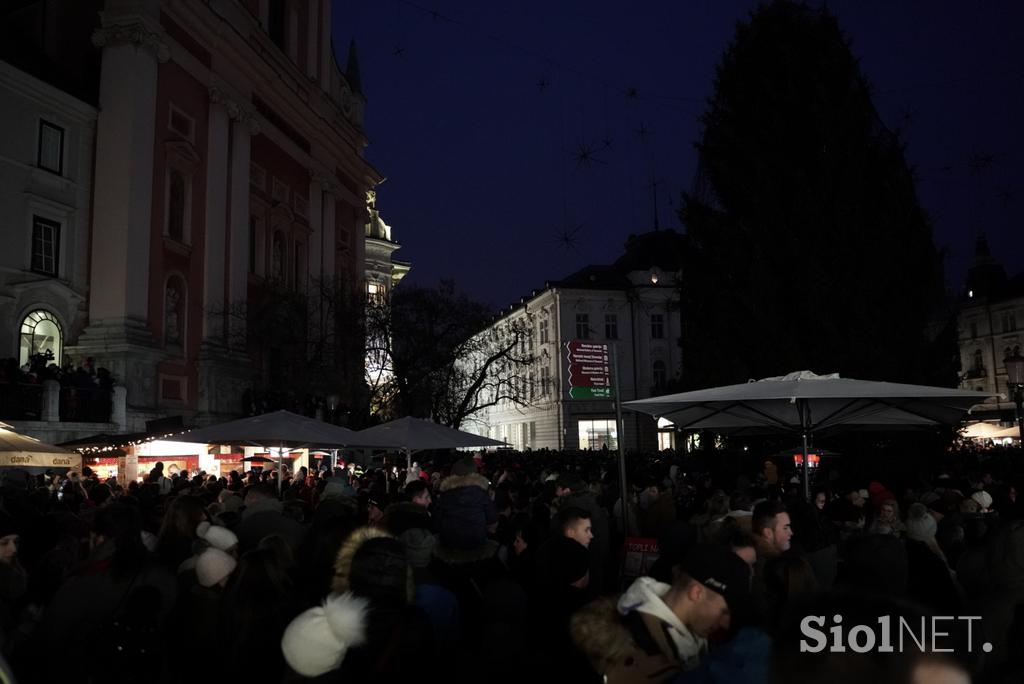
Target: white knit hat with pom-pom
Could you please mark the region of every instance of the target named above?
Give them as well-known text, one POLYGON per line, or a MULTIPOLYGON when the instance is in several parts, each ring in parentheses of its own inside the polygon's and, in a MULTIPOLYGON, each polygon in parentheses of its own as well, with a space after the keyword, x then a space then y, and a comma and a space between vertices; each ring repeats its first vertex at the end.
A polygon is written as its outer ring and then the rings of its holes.
POLYGON ((212 525, 207 521, 201 521, 197 527, 196 535, 205 541, 212 547, 225 551, 230 551, 238 546, 238 538, 234 532, 223 526, 212 525))
POLYGON ((348 649, 365 643, 366 619, 369 608, 368 600, 347 592, 327 598, 322 607, 310 608, 298 616, 289 624, 283 635, 281 644, 284 658, 294 671, 306 677, 317 677, 340 666, 348 649))

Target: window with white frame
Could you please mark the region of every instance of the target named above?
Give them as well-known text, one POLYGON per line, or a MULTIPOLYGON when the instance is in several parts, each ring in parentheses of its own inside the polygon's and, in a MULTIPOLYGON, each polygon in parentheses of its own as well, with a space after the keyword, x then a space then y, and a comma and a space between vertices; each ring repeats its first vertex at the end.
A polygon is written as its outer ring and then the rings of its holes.
POLYGON ((589 323, 589 315, 585 313, 579 313, 575 315, 576 327, 576 339, 589 339, 590 332, 589 323))
POLYGON ((617 314, 605 314, 605 338, 611 340, 618 339, 617 314))
POLYGON ((550 391, 551 383, 551 375, 550 368, 545 365, 540 369, 540 396, 548 396, 550 391))
POLYGON ((616 422, 613 418, 606 420, 579 420, 578 429, 579 449, 584 450, 596 450, 605 449, 614 450, 618 448, 618 439, 616 422))
POLYGON ((652 314, 650 318, 651 326, 651 339, 660 339, 664 338, 664 318, 663 314, 652 314))
POLYGON ((59 270, 60 223, 37 216, 33 216, 31 271, 52 276, 58 276, 59 270))
POLYGON ((542 319, 539 323, 539 342, 542 344, 549 342, 550 321, 547 319, 542 319))
POLYGON ((52 356, 52 363, 60 367, 62 359, 62 330, 58 321, 49 311, 41 310, 35 310, 26 315, 22 322, 20 330, 20 347, 19 364, 23 366, 30 361, 31 357, 38 355, 52 356))
POLYGON ((61 175, 63 174, 63 161, 65 129, 42 119, 39 125, 37 164, 39 168, 61 175))
POLYGON ((659 388, 663 388, 667 383, 667 371, 666 364, 660 360, 655 360, 652 365, 652 375, 654 387, 659 388))

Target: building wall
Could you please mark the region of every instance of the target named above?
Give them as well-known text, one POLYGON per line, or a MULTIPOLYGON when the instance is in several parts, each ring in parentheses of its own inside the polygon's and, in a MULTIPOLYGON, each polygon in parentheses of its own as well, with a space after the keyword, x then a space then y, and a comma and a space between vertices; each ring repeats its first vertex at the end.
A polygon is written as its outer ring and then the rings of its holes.
POLYGON ((284 40, 277 45, 267 32, 269 2, 187 3, 158 0, 122 0, 102 14, 102 25, 93 38, 103 51, 96 147, 96 194, 88 325, 72 351, 94 357, 126 385, 130 426, 160 415, 184 414, 190 422, 205 423, 237 416, 243 391, 261 378, 263 359, 248 356, 243 312, 253 283, 272 275, 274 229, 280 228, 285 238, 283 264, 285 286, 302 288, 315 279, 345 277, 359 291, 363 283, 361 224, 368 192, 381 177, 363 158, 362 96, 351 89, 331 53, 329 0, 285 0, 284 40), (182 239, 169 236, 172 169, 187 176, 186 225, 182 239), (185 135, 174 123, 189 122, 185 135))
MULTIPOLYGON (((1008 351, 1018 346, 1024 348, 1024 297, 993 301, 981 300, 962 306, 958 321, 958 335, 961 360, 961 388, 993 393, 1007 393, 1007 376, 1003 361, 1008 351), (980 358, 980 366, 975 362, 980 358)), ((1001 401, 1007 407, 1013 407, 1011 402, 1001 401)))
POLYGON ((0 358, 19 357, 21 323, 28 313, 42 309, 52 314, 62 327, 64 346, 74 342, 85 322, 88 275, 89 232, 94 143, 97 113, 95 108, 0 60, 0 128, 4 133, 0 138, 0 233, 4 247, 0 252, 0 358), (59 224, 59 246, 57 252, 57 272, 54 276, 32 271, 33 225, 35 215, 59 224), (60 173, 39 168, 40 122, 47 122, 64 129, 60 173))
MULTIPOLYGON (((670 303, 678 300, 677 290, 670 282, 658 287, 645 287, 638 280, 635 288, 602 290, 551 288, 537 295, 496 322, 494 327, 512 320, 528 320, 533 332, 535 363, 526 373, 526 379, 539 382, 543 367, 549 368, 552 382, 548 391, 538 390, 534 398, 526 397, 526 407, 506 402, 482 412, 465 427, 469 430, 507 441, 518 449, 579 449, 579 421, 616 421, 615 401, 570 399, 567 373, 566 344, 577 338, 577 315, 588 315, 590 341, 614 344, 618 360, 620 399, 624 401, 651 396, 653 391, 652 364, 656 359, 665 363, 668 379, 678 376, 681 359, 679 350, 680 324, 678 308, 670 303), (665 316, 663 338, 651 339, 650 316, 659 313, 665 316), (605 315, 614 315, 617 330, 605 331, 605 315), (547 321, 548 342, 541 342, 543 321, 547 321)), ((650 416, 623 411, 623 432, 619 437, 628 449, 653 449, 657 447, 656 424, 650 416)))

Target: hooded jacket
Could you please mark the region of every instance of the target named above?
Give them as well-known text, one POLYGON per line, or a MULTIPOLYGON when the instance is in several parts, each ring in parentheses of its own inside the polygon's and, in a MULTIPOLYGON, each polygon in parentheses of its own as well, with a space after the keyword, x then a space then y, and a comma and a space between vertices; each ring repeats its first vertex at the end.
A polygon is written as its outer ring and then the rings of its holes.
POLYGON ((692 633, 661 599, 669 591, 670 585, 658 582, 650 577, 639 577, 618 600, 617 609, 631 627, 637 643, 650 654, 655 648, 671 660, 677 662, 682 670, 690 670, 697 666, 701 657, 707 652, 707 643, 705 639, 692 633), (642 625, 647 633, 638 628, 642 625))
POLYGON ((487 526, 496 524, 498 519, 497 512, 489 494, 489 481, 477 473, 471 473, 466 475, 453 475, 442 480, 439 489, 440 493, 437 501, 436 524, 440 545, 450 549, 471 550, 487 543, 487 526))

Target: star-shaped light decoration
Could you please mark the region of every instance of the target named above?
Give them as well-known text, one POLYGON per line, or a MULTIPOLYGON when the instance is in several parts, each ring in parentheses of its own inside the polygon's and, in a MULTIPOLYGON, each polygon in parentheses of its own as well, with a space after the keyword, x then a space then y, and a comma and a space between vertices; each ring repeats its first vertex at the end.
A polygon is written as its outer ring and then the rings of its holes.
POLYGON ((639 99, 639 94, 638 90, 634 87, 628 87, 625 92, 625 97, 628 99, 639 99))
POLYGON ((405 52, 405 48, 399 45, 396 45, 391 53, 393 57, 402 58, 405 52))
POLYGON ((652 131, 647 127, 645 123, 641 123, 639 128, 635 132, 638 137, 642 143, 646 143, 648 138, 648 137, 652 135, 652 131))
POLYGON ((541 93, 545 92, 548 87, 549 87, 550 83, 546 78, 543 77, 535 83, 536 86, 541 93))
POLYGON ((576 168, 583 166, 590 166, 595 163, 606 163, 596 157, 595 154, 596 150, 588 145, 581 143, 573 154, 576 161, 576 168))
POLYGON ((578 243, 578 236, 583 228, 582 223, 574 228, 570 228, 566 226, 558 230, 555 237, 555 241, 557 245, 567 250, 577 249, 578 243))

